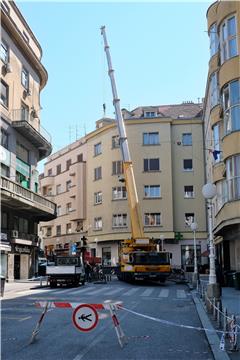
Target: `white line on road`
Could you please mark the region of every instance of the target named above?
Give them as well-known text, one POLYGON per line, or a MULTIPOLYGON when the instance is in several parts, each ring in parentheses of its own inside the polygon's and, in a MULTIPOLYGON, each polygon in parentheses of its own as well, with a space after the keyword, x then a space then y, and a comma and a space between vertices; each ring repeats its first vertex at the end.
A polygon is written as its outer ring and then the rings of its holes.
POLYGON ((112 295, 117 293, 123 290, 125 288, 122 287, 120 288, 119 288, 109 291, 108 291, 103 295, 108 295, 106 296, 111 295, 112 295))
POLYGON ((154 289, 147 289, 140 295, 143 296, 150 296, 152 293, 154 289))
POLYGON ((182 299, 187 297, 185 291, 186 290, 177 290, 177 298, 181 298, 182 299))
POLYGON ((165 298, 169 296, 169 290, 167 289, 162 289, 160 292, 159 296, 157 297, 164 297, 165 298))
POLYGON ((140 289, 138 288, 133 288, 131 289, 125 293, 121 295, 131 296, 132 295, 140 289))

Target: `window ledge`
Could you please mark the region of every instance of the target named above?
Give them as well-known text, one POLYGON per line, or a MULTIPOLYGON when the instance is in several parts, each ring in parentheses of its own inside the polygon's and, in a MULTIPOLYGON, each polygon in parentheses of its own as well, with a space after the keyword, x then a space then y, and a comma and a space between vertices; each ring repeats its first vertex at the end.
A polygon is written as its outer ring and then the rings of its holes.
POLYGON ((143 197, 144 200, 152 200, 157 199, 155 200, 159 199, 162 199, 162 196, 157 196, 159 197, 143 197))

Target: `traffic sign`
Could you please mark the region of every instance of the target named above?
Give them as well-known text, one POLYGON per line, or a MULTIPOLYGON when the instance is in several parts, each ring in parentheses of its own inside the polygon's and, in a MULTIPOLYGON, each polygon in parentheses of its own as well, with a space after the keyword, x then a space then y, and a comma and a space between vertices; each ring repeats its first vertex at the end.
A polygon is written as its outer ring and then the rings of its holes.
POLYGON ((72 318, 74 324, 78 330, 83 331, 85 332, 90 331, 95 328, 98 322, 98 314, 95 308, 88 304, 82 304, 75 308, 75 309, 73 313, 72 318))

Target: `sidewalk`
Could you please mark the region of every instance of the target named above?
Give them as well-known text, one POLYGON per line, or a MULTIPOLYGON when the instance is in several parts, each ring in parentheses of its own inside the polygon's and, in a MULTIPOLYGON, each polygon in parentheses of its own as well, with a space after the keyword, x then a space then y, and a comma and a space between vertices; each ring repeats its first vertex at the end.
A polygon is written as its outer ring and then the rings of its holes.
POLYGON ((38 277, 37 278, 21 280, 16 280, 13 282, 5 282, 4 296, 0 299, 3 299, 9 295, 21 293, 24 291, 26 291, 32 289, 42 288, 47 286, 47 281, 46 277, 41 277, 43 278, 38 277))

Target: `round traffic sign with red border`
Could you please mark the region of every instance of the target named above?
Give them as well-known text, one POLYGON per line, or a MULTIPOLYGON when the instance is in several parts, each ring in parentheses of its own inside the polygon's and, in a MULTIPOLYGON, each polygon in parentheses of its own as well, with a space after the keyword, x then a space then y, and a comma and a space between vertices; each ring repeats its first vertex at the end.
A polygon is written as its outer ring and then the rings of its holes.
POLYGON ((92 306, 88 304, 82 304, 78 306, 77 306, 74 311, 72 317, 73 322, 77 329, 85 332, 93 330, 96 326, 98 322, 98 314, 95 308, 92 306))

